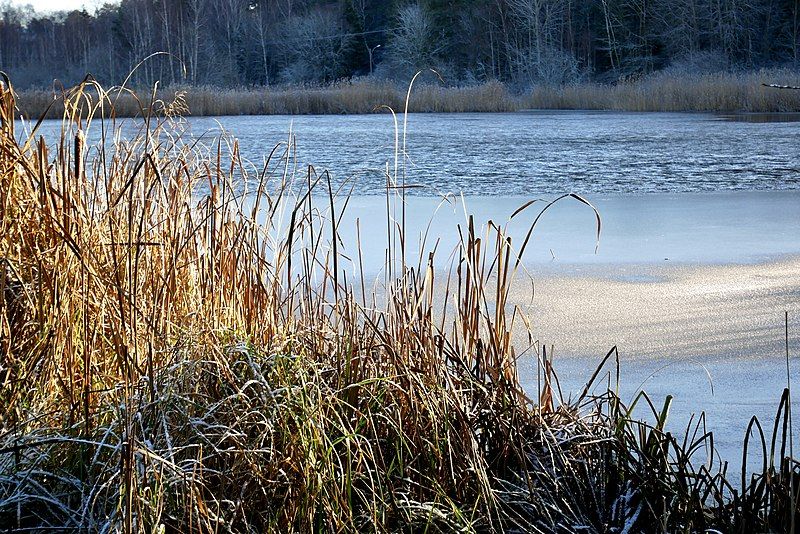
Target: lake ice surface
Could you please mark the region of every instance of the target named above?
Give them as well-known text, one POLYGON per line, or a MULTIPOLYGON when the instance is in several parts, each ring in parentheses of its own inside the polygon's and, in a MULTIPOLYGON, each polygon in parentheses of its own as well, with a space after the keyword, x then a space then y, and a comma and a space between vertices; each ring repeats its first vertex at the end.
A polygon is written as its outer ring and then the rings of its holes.
MULTIPOLYGON (((412 114, 408 115, 406 183, 423 186, 409 191, 411 195, 428 196, 462 192, 471 196, 554 195, 565 191, 587 194, 796 189, 800 188, 800 131, 796 123, 754 123, 729 121, 710 114, 590 112, 582 111, 534 111, 490 114, 412 114)), ((295 137, 297 160, 301 168, 310 163, 319 171, 330 170, 336 184, 354 180, 356 194, 378 194, 384 191, 386 163, 394 169, 395 129, 390 113, 366 115, 189 117, 184 125, 190 135, 212 142, 224 128, 238 137, 243 157, 259 168, 274 145, 287 140, 290 130, 295 137)), ((60 130, 60 121, 44 121, 40 132, 51 142, 60 130)), ((136 121, 125 120, 126 132, 136 131, 136 121)), ((399 116, 399 147, 403 146, 402 115, 399 116)), ((99 126, 96 122, 89 138, 99 136, 99 126)))

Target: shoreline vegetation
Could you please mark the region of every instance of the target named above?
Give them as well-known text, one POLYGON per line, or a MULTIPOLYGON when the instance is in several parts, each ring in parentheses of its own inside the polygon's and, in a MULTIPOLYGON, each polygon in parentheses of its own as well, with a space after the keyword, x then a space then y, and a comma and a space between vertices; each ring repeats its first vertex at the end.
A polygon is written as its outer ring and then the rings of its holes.
MULTIPOLYGON (((764 86, 771 84, 800 86, 800 74, 788 70, 774 69, 747 73, 725 73, 694 75, 678 75, 658 73, 639 79, 609 84, 583 83, 560 86, 538 86, 522 94, 513 93, 505 83, 494 81, 472 86, 450 87, 427 83, 417 85, 410 97, 408 111, 413 112, 506 112, 526 110, 583 110, 681 112, 762 113, 800 112, 800 92, 764 86)), ((183 86, 162 88, 155 92, 156 111, 200 116, 296 114, 359 114, 385 111, 387 106, 393 109, 404 109, 407 89, 394 83, 365 78, 323 86, 231 89, 183 86)), ((29 118, 61 118, 64 113, 64 91, 29 89, 18 93, 19 115, 29 118)), ((153 91, 126 91, 113 98, 115 115, 119 117, 142 116, 153 96, 153 91)))
MULTIPOLYGON (((236 144, 205 146, 170 136, 170 120, 153 120, 137 138, 86 146, 76 116, 101 119, 81 88, 71 94, 60 148, 52 153, 42 141, 16 139, 14 93, 4 88, 0 96, 0 455, 0 523, 11 528, 139 532, 296 531, 565 532, 787 532, 796 519, 800 470, 793 456, 788 388, 778 402, 775 421, 752 420, 743 444, 742 476, 732 480, 716 455, 703 415, 688 422, 684 436, 666 431, 671 399, 652 399, 643 392, 628 406, 614 393, 620 360, 612 347, 579 396, 564 400, 546 348, 539 345, 522 310, 507 303, 514 283, 530 283, 521 266, 527 242, 511 243, 500 226, 467 219, 453 231, 462 236, 448 272, 433 271, 433 256, 407 258, 401 172, 390 175, 385 200, 398 225, 387 228, 387 267, 380 285, 342 273, 361 263, 360 250, 339 251, 334 196, 328 177, 309 168, 293 175, 290 146, 279 146, 261 173, 238 164, 236 144), (515 366, 519 357, 539 358, 538 390, 524 392, 515 366), (234 182, 248 177, 258 200, 248 205, 236 193, 234 182), (511 346, 512 331, 527 331, 528 346, 511 346), (644 421, 632 415, 636 404, 648 414, 644 421)), ((550 204, 528 203, 511 216, 530 218, 531 232, 550 204)), ((591 204, 566 194, 559 201, 591 204)))

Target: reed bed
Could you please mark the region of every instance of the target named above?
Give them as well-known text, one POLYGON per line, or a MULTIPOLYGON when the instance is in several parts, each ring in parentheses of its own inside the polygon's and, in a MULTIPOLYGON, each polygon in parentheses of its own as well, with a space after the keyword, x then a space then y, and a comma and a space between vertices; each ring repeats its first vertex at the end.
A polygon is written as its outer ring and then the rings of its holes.
POLYGON ((795 112, 800 110, 800 91, 783 90, 765 86, 771 84, 800 86, 800 75, 792 71, 780 70, 764 70, 753 73, 721 73, 689 76, 664 73, 658 73, 642 79, 626 81, 611 85, 581 84, 559 88, 536 88, 525 97, 525 107, 548 109, 580 109, 630 111, 695 112, 753 112, 758 113, 781 112, 795 112))
MULTIPOLYGON (((658 406, 643 392, 635 401, 653 414, 643 422, 602 381, 620 365, 612 348, 579 397, 562 399, 546 352, 529 332, 529 347, 512 347, 511 332, 531 324, 520 311, 505 304, 516 279, 523 279, 522 258, 528 241, 513 245, 498 224, 477 225, 470 217, 456 229, 462 239, 447 273, 433 270, 434 253, 412 261, 405 253, 402 170, 387 173, 386 209, 397 216, 387 231, 387 262, 381 289, 372 292, 363 278, 344 276, 344 265, 360 265, 359 252, 339 249, 337 205, 326 174, 292 167, 292 146, 278 146, 264 167, 255 171, 239 158, 236 140, 207 147, 176 135, 172 119, 148 118, 148 128, 132 140, 108 136, 91 148, 84 143, 85 128, 115 128, 114 120, 104 119, 114 100, 99 87, 80 86, 67 95, 63 137, 53 150, 34 137, 18 141, 14 129, 15 98, 6 79, 0 97, 0 524, 12 531, 56 529, 137 532, 323 531, 328 532, 699 532, 712 527, 727 532, 787 532, 797 513, 798 464, 792 460, 787 389, 772 427, 751 422, 764 462, 753 475, 729 482, 700 416, 680 437, 665 430, 670 398, 658 406), (540 385, 535 393, 521 389, 516 361, 525 352, 540 361, 540 385)), ((532 218, 531 233, 547 207, 530 203, 513 215, 532 218)), ((586 201, 568 194, 562 201, 586 201)))
MULTIPOLYGON (((800 74, 784 69, 770 69, 747 73, 723 73, 696 75, 661 73, 613 84, 582 83, 560 86, 539 85, 523 91, 512 91, 502 82, 494 81, 472 86, 455 87, 430 84, 420 84, 408 104, 408 111, 416 112, 505 112, 529 109, 546 109, 695 112, 800 112, 800 92, 775 89, 762 84, 800 85, 800 74)), ((163 111, 166 104, 179 99, 186 105, 183 113, 199 116, 296 114, 359 114, 380 112, 385 105, 399 110, 405 106, 405 89, 387 81, 363 79, 336 83, 327 87, 244 88, 234 89, 183 86, 163 88, 157 91, 123 91, 114 97, 114 113, 119 117, 141 116, 151 103, 156 111, 163 111)), ((18 106, 22 115, 35 118, 45 115, 51 118, 61 118, 64 112, 63 90, 26 90, 19 95, 18 106)))
MULTIPOLYGON (((354 82, 340 82, 327 87, 293 87, 273 89, 224 89, 212 87, 171 87, 158 90, 154 95, 149 91, 123 91, 115 95, 114 112, 118 117, 142 116, 143 104, 154 99, 156 111, 160 111, 164 102, 174 102, 178 97, 187 105, 186 111, 196 116, 300 114, 361 114, 377 112, 385 105, 399 110, 404 107, 406 92, 394 84, 379 81, 363 80, 354 82)), ((409 103, 409 111, 424 112, 464 112, 471 111, 488 112, 511 111, 519 109, 519 100, 511 95, 501 82, 491 82, 477 86, 459 87, 442 87, 435 85, 420 85, 409 103)), ((64 112, 62 91, 29 90, 19 94, 19 108, 24 116, 37 118, 44 115, 50 118, 60 118, 64 112)))

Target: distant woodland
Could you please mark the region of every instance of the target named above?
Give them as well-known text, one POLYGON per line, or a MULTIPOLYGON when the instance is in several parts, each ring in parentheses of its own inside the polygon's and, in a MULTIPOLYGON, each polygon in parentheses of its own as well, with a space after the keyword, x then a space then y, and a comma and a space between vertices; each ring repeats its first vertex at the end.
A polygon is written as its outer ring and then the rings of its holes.
POLYGON ((156 52, 167 52, 143 62, 133 74, 134 85, 196 85, 235 88, 281 85, 318 85, 365 76, 406 82, 418 70, 434 68, 447 85, 468 85, 497 79, 522 92, 536 86, 555 86, 587 81, 602 83, 636 79, 657 71, 694 74, 724 71, 743 71, 766 67, 797 67, 799 56, 800 0, 421 0, 414 2, 395 0, 123 0, 95 10, 45 14, 0 3, 0 66, 21 89, 75 84, 89 72, 106 85, 119 83, 145 58, 156 52))

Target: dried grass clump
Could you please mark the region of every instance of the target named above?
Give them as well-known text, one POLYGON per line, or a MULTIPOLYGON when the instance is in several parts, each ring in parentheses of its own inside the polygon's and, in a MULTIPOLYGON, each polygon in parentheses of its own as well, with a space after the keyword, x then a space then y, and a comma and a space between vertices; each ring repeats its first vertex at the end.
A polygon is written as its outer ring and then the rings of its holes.
MULTIPOLYGON (((781 530, 796 508, 797 465, 785 455, 786 426, 774 428, 770 463, 737 493, 711 462, 695 470, 694 455, 714 443, 699 423, 680 440, 664 430, 668 406, 653 412, 653 424, 637 421, 613 393, 591 395, 600 367, 581 396, 568 404, 556 396, 551 365, 542 352, 542 387, 533 400, 520 387, 510 332, 529 323, 506 304, 528 240, 517 249, 494 223, 482 232, 466 220, 452 268, 440 282, 431 254, 415 264, 407 260, 403 213, 387 232, 387 276, 382 298, 341 273, 347 256, 358 265, 359 251, 339 251, 337 205, 327 176, 306 168, 299 178, 305 189, 295 189, 290 146, 279 146, 259 172, 240 160, 236 141, 209 148, 180 137, 172 120, 147 119, 147 128, 133 139, 111 141, 117 124, 97 114, 110 110, 114 100, 97 85, 78 87, 67 95, 63 137, 54 152, 33 137, 18 143, 14 130, 14 95, 6 79, 0 95, 0 433, 0 524, 12 529, 42 529, 203 532, 286 531, 592 532, 781 530), (104 127, 109 132, 96 146, 85 147, 83 130, 104 127)), ((399 174, 387 175, 387 208, 402 214, 403 184, 399 174)))

